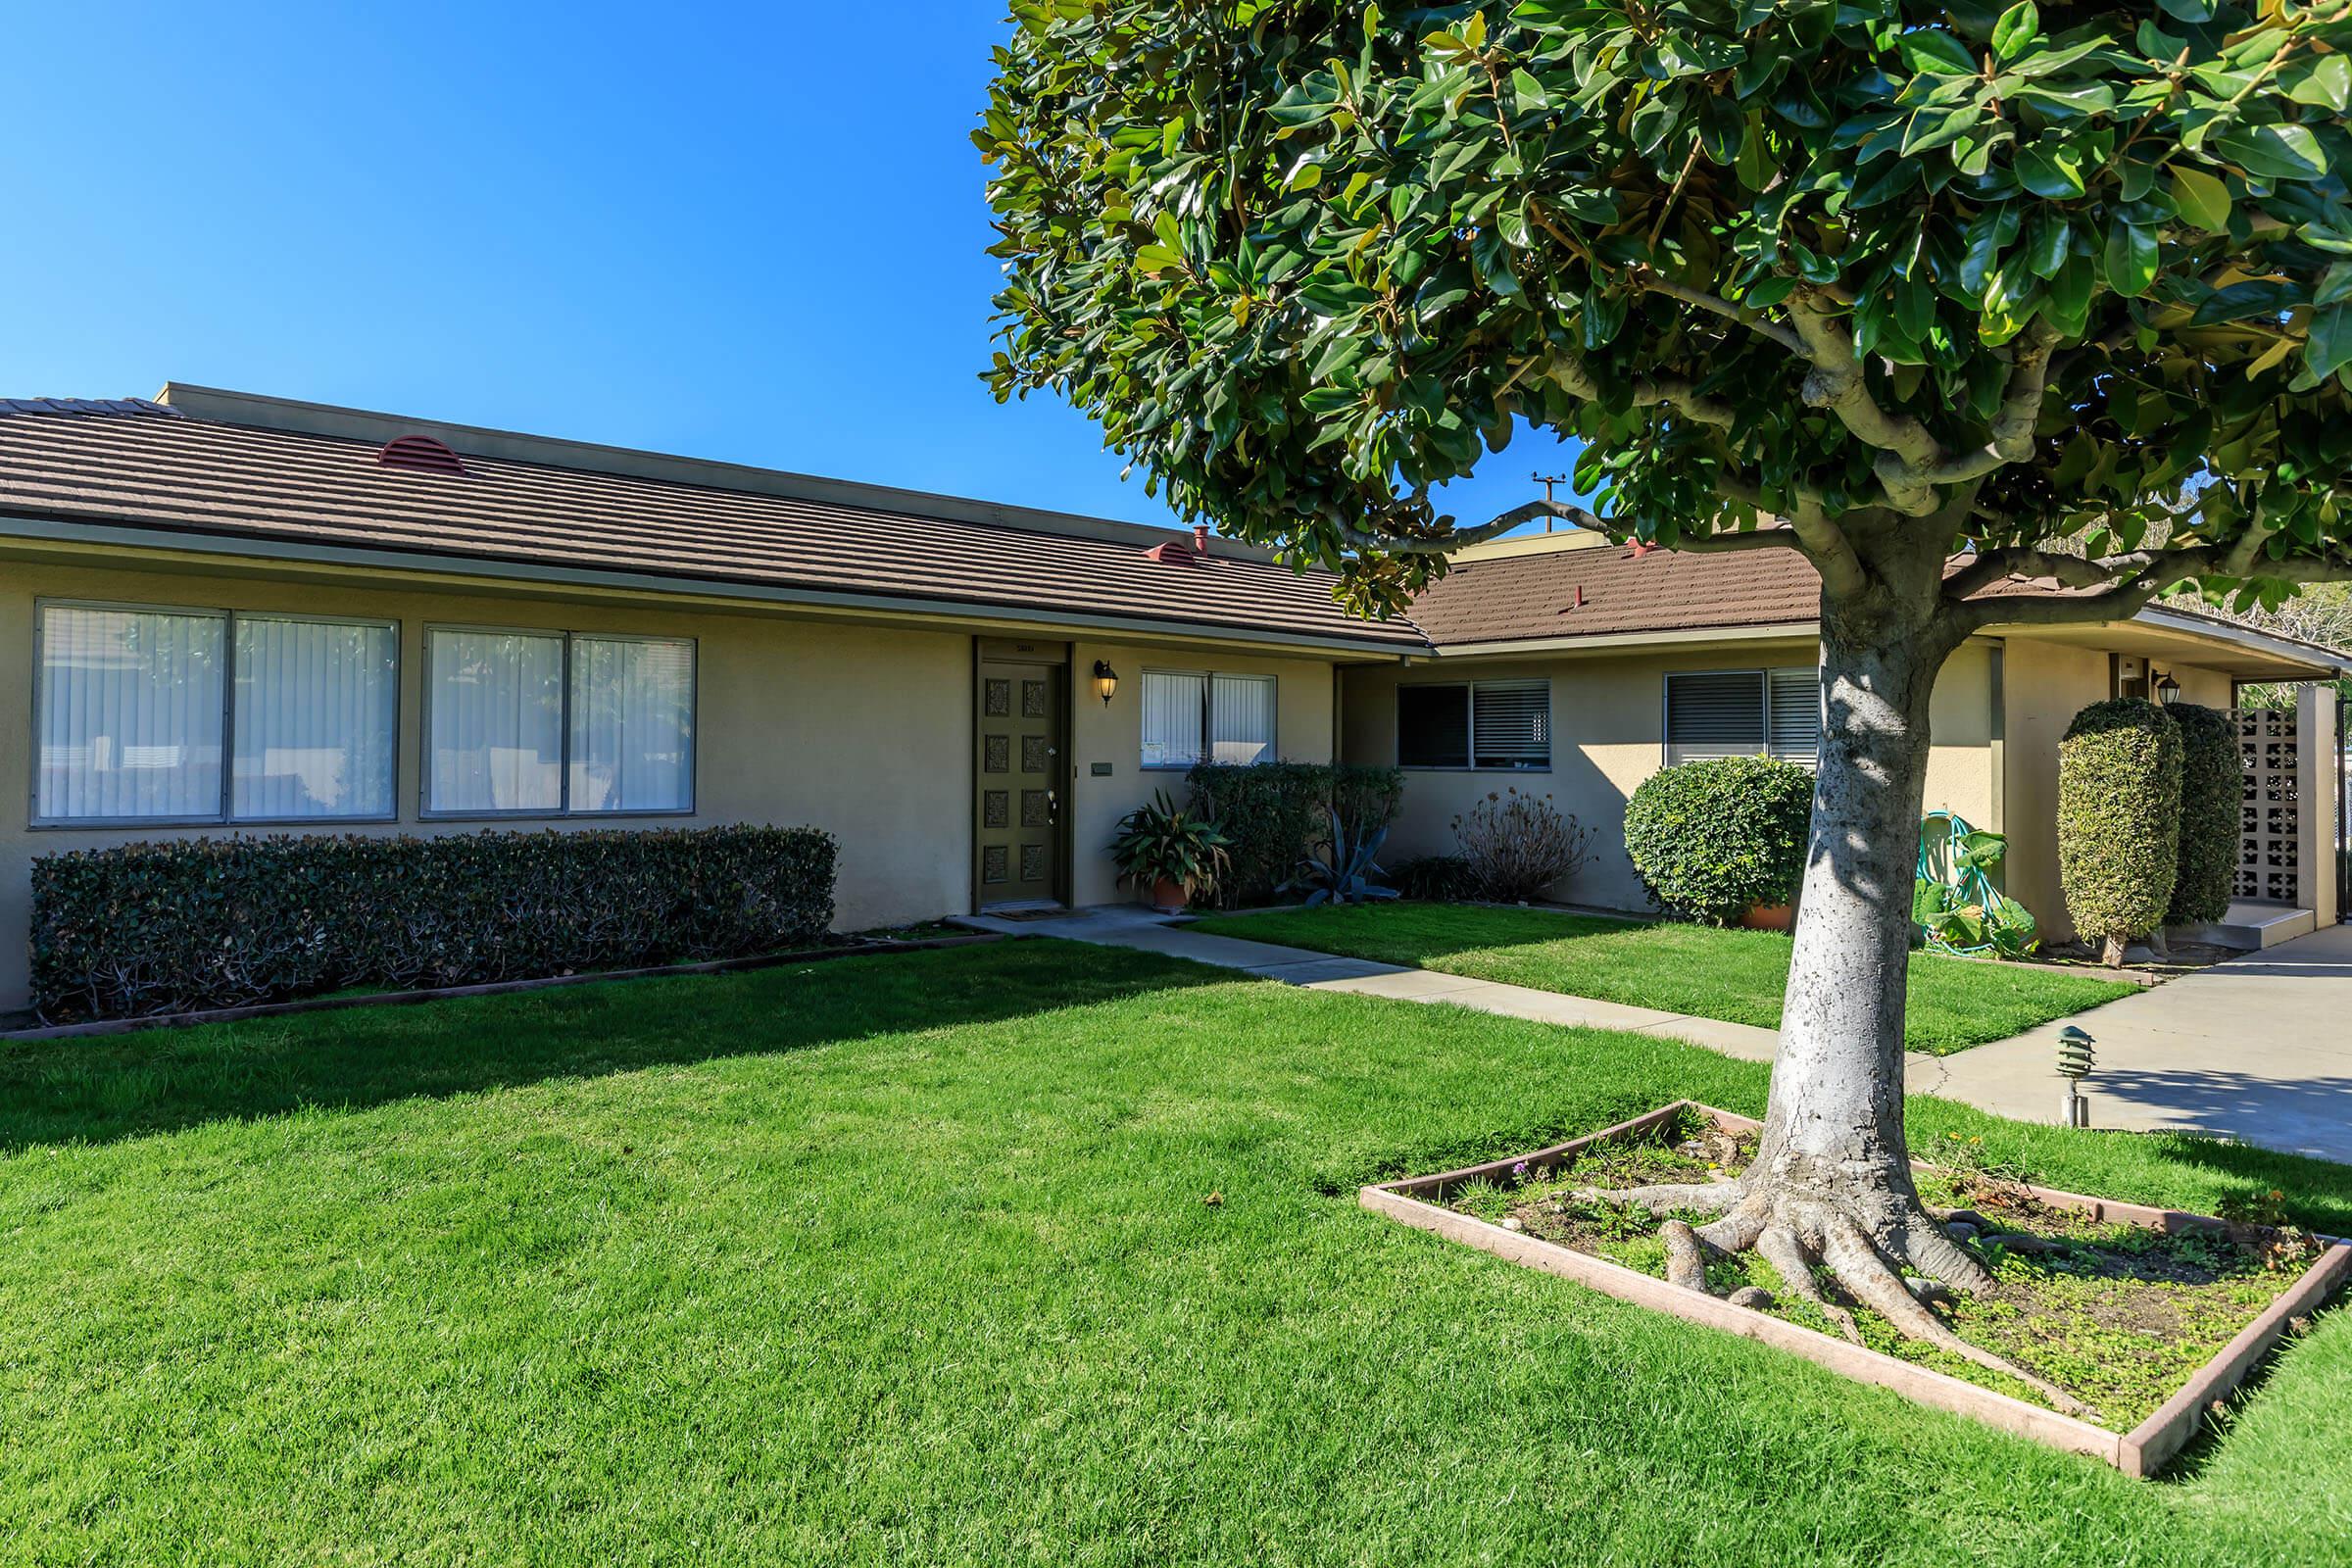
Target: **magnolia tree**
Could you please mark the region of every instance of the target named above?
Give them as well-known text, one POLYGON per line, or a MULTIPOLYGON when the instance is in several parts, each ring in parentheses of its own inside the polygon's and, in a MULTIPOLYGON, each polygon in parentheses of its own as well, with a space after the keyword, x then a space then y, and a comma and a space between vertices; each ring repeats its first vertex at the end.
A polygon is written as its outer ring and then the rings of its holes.
POLYGON ((1903 990, 1932 683, 1948 654, 1980 627, 2112 620, 2185 583, 2245 606, 2278 603, 2300 582, 2352 576, 2352 524, 2339 494, 2352 454, 2352 210, 2346 202, 2349 1, 1987 8, 1877 0, 1510 0, 1391 11, 1349 0, 1018 0, 981 130, 1005 270, 993 386, 1001 398, 1050 389, 1085 411, 1182 513, 1340 571, 1352 609, 1386 614, 1446 569, 1447 554, 1566 505, 1457 520, 1430 498, 1526 424, 1584 443, 1578 473, 1615 532, 1688 551, 1797 550, 1819 570, 1824 732, 1795 948, 1761 1152, 1739 1183, 1642 1194, 1653 1209, 1712 1211, 1690 1246, 1668 1224, 1686 1282, 1702 1249, 1758 1250, 1804 1296, 1816 1262, 1899 1328, 1973 1356, 1904 1285, 1905 1273, 1983 1291, 1988 1274, 1915 1195, 1901 1133, 1903 990))

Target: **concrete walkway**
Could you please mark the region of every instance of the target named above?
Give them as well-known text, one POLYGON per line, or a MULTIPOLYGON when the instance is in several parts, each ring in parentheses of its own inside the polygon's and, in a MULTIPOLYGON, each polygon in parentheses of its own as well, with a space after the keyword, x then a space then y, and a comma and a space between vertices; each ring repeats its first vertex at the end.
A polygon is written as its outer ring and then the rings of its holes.
MULTIPOLYGON (((1005 920, 983 915, 959 918, 952 923, 976 929, 1055 937, 1164 954, 1303 987, 1416 1002, 1440 1002, 1556 1024, 1650 1033, 1682 1040, 1750 1060, 1771 1061, 1779 1044, 1776 1030, 1655 1009, 1196 931, 1140 906, 1102 906, 1049 919, 1005 920)), ((1913 1075, 1932 1070, 1936 1058, 1912 1053, 1908 1058, 1913 1075)))
MULTIPOLYGON (((2336 926, 2184 977, 2010 1039, 1945 1056, 1906 1054, 1908 1091, 1941 1096, 2023 1120, 2055 1122, 2062 1091, 2053 1070, 2055 1035, 2071 1020, 2095 1037, 2096 1070, 2086 1085, 2094 1127, 2126 1130, 2195 1129, 2272 1148, 2352 1163, 2352 926, 2336 926)), ((1054 937, 1163 954, 1298 986, 1415 1002, 1440 1002, 1546 1022, 1662 1035, 1751 1060, 1770 1061, 1779 1042, 1774 1030, 1200 932, 1138 906, 1105 906, 1044 919, 958 918, 954 923, 975 929, 1054 937)))
POLYGON ((2093 1126, 2133 1130, 2183 1128, 2228 1135, 2251 1144, 2352 1162, 2352 926, 2334 925, 2258 953, 2245 955, 2060 1022, 1914 1067, 1908 1087, 2028 1120, 2055 1121, 2060 1091, 2052 1072, 2055 1035, 2071 1020, 2094 1037, 2096 1065, 2085 1086, 2093 1126))

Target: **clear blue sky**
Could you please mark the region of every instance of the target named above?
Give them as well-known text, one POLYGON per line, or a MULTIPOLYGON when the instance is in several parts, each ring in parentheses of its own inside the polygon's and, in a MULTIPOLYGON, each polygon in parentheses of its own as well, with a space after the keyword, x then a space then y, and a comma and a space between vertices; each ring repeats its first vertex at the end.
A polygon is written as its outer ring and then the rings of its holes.
MULTIPOLYGON (((14 7, 0 75, 11 130, 1 141, 0 395, 142 396, 174 379, 1150 521, 1168 519, 1081 416, 1048 400, 999 408, 976 377, 989 356, 990 241, 981 164, 968 138, 1002 24, 996 0, 923 0, 888 7, 886 28, 864 31, 854 8, 526 6, 125 4, 14 7)), ((1525 435, 1456 492, 1460 513, 1484 516, 1535 495, 1529 471, 1569 467, 1568 451, 1525 435)))

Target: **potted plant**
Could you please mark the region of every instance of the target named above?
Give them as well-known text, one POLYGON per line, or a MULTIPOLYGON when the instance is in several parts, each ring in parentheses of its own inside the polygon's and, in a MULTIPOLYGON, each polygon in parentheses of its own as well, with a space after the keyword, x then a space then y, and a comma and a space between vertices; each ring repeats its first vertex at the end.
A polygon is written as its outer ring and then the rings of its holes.
POLYGON ((1124 816, 1108 849, 1122 883, 1132 883, 1147 893, 1147 902, 1167 913, 1183 910, 1193 899, 1212 889, 1230 865, 1229 841, 1210 818, 1175 805, 1164 792, 1155 792, 1152 801, 1124 816))

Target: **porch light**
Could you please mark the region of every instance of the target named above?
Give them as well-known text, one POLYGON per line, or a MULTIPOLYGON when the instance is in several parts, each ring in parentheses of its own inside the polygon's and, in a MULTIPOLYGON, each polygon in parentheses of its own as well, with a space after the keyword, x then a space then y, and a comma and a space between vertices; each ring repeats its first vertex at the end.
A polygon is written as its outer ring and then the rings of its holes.
POLYGON ((2170 707, 2178 698, 2181 689, 2177 680, 2168 672, 2158 678, 2153 688, 2155 699, 2159 706, 2170 707))
POLYGON ((1119 678, 1114 668, 1105 661, 1098 660, 1093 667, 1096 689, 1102 703, 1107 707, 1111 702, 1117 688, 1119 678))

